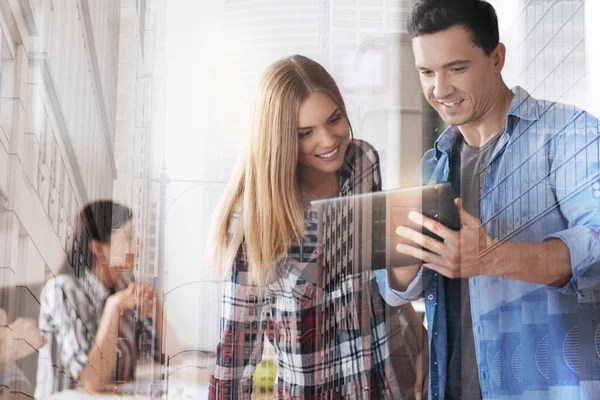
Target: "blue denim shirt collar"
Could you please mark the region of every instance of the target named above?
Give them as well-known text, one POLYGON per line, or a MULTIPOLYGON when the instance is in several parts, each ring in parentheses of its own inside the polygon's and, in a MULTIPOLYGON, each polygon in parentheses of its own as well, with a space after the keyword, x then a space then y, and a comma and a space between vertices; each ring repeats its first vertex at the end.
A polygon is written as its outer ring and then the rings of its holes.
MULTIPOLYGON (((537 121, 540 117, 539 103, 524 89, 519 86, 517 86, 512 89, 514 96, 508 112, 507 119, 511 116, 530 121, 537 121)), ((436 153, 436 157, 440 158, 442 154, 448 154, 461 136, 461 134, 457 126, 449 126, 440 136, 436 141, 434 145, 436 153)), ((507 133, 510 135, 512 131, 507 129, 507 133)))

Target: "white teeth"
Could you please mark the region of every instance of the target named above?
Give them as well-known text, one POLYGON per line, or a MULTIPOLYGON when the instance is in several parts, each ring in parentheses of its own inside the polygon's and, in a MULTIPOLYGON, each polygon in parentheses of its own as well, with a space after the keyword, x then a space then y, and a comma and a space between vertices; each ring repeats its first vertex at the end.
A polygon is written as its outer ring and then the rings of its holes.
POLYGON ((461 103, 464 100, 460 100, 455 102, 449 103, 440 103, 443 104, 445 106, 450 107, 454 107, 461 103))
POLYGON ((324 158, 329 158, 333 156, 337 153, 338 149, 339 148, 335 148, 334 150, 328 153, 320 155, 317 155, 317 157, 324 158))

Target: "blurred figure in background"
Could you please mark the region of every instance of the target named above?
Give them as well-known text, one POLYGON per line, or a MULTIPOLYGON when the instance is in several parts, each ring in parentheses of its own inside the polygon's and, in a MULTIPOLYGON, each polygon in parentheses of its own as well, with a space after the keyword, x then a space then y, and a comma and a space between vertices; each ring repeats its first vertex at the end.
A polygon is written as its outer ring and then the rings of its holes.
POLYGON ((73 244, 60 274, 46 283, 42 291, 39 326, 46 339, 46 343, 40 350, 35 397, 39 398, 59 391, 81 387, 92 392, 106 391, 109 383, 115 389, 115 383, 131 381, 134 377, 141 341, 154 343, 155 361, 161 362, 162 308, 152 285, 132 282, 135 248, 131 242, 132 224, 132 213, 129 208, 109 201, 97 201, 86 206, 79 215, 73 244), (134 311, 137 304, 137 319, 134 311))
POLYGON ((13 386, 20 386, 22 392, 23 387, 31 388, 31 384, 15 363, 17 361, 31 354, 38 349, 44 344, 44 339, 37 327, 35 320, 27 318, 18 318, 10 324, 8 322, 8 316, 4 309, 0 309, 0 398, 10 391, 13 386))

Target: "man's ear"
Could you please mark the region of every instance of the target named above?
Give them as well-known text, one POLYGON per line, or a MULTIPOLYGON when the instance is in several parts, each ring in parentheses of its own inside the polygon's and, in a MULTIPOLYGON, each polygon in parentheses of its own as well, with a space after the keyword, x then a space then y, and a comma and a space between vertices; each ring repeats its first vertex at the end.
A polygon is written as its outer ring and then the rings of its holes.
POLYGON ((501 73, 506 61, 506 46, 500 42, 490 55, 492 63, 493 68, 495 73, 501 73))

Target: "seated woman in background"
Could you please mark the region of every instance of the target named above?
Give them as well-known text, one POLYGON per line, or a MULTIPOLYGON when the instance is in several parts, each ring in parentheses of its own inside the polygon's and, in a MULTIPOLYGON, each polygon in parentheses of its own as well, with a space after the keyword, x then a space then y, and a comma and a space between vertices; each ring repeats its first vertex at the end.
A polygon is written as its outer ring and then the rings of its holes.
POLYGON ((133 380, 140 349, 154 355, 155 360, 160 361, 161 351, 162 309, 154 288, 148 284, 132 283, 135 247, 131 242, 132 224, 132 213, 129 208, 109 201, 97 201, 86 206, 81 212, 77 220, 73 244, 60 274, 48 281, 42 290, 39 328, 45 336, 46 343, 40 350, 35 397, 40 398, 66 389, 83 388, 93 392, 106 391, 108 384, 133 380), (133 309, 137 306, 142 320, 136 322, 133 309))
POLYGON ((353 270, 343 274, 319 263, 319 250, 315 249, 316 225, 310 206, 310 201, 382 190, 378 154, 369 143, 353 138, 344 102, 335 81, 321 65, 303 56, 296 55, 276 62, 267 69, 260 83, 249 143, 215 214, 207 248, 211 262, 226 277, 223 298, 221 341, 217 349, 217 363, 210 385, 210 399, 249 399, 252 393, 254 368, 262 359, 264 334, 274 346, 278 365, 275 397, 300 399, 325 398, 399 399, 421 394, 428 365, 416 366, 416 355, 426 353, 426 334, 419 318, 410 305, 397 309, 386 308, 372 271, 353 270), (400 361, 404 372, 396 375, 391 355, 407 344, 413 350, 400 361))

